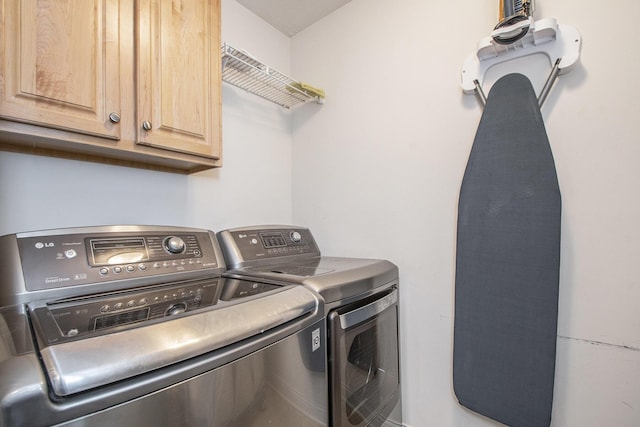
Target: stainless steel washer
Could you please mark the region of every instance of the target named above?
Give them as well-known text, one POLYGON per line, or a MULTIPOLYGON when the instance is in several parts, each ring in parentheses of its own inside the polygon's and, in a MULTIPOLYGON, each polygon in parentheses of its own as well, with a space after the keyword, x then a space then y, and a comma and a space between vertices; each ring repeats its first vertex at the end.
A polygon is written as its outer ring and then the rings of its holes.
POLYGON ((51 230, 0 236, 0 411, 0 426, 110 426, 114 425, 167 426, 326 426, 328 413, 324 307, 321 299, 312 291, 299 286, 221 277, 226 268, 214 233, 206 230, 172 227, 114 226, 51 230))
POLYGON ((327 320, 330 417, 331 425, 336 427, 401 425, 401 403, 398 332, 398 268, 389 261, 369 259, 330 257, 322 256, 310 231, 306 228, 287 226, 258 226, 229 229, 217 234, 227 262, 228 271, 224 274, 229 277, 267 281, 275 283, 294 283, 317 292, 323 298, 327 320))

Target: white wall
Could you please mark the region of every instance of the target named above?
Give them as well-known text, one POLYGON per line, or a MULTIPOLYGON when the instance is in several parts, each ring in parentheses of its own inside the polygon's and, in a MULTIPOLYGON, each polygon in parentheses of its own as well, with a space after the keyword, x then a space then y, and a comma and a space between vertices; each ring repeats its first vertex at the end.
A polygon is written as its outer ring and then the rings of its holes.
MULTIPOLYGON (((312 228, 325 255, 386 257, 399 265, 401 274, 403 395, 405 423, 411 426, 483 426, 495 424, 459 407, 453 394, 451 380, 456 211, 459 186, 482 110, 474 97, 463 95, 459 86, 462 63, 497 21, 499 1, 479 0, 461 3, 444 0, 355 0, 292 38, 292 75, 327 90, 325 106, 309 104, 294 111, 293 122, 293 220, 312 228)), ((553 426, 640 426, 640 261, 640 197, 639 184, 640 129, 637 125, 640 57, 634 43, 637 38, 633 0, 623 0, 598 6, 578 0, 537 1, 536 19, 552 17, 581 31, 583 41, 581 66, 558 80, 542 110, 554 155, 563 198, 561 271, 557 366, 553 426)), ((551 68, 545 57, 533 57, 491 72, 484 90, 503 72, 525 71, 539 91, 551 68)))
MULTIPOLYGON (((216 231, 228 227, 260 223, 291 223, 291 114, 223 83, 223 141, 224 167, 188 176, 92 163, 0 152, 0 234, 60 227, 109 224, 160 224, 205 227, 216 231)), ((273 66, 288 73, 290 64, 290 40, 232 0, 223 0, 222 38, 231 44, 266 56, 273 66)))
MULTIPOLYGON (((286 224, 292 222, 291 165, 291 112, 223 82, 223 168, 189 176, 190 218, 195 224, 213 229, 217 231, 225 228, 256 224, 286 224)), ((222 42, 249 52, 283 73, 290 72, 290 39, 263 21, 234 0, 222 0, 222 42)))
MULTIPOLYGON (((325 255, 386 257, 400 266, 402 293, 402 358, 405 422, 412 427, 495 425, 457 406, 451 387, 451 349, 457 193, 481 111, 474 97, 461 95, 458 78, 463 60, 496 22, 498 1, 478 0, 464 4, 442 0, 356 0, 289 40, 232 0, 223 0, 223 41, 249 51, 276 68, 327 90, 326 105, 306 104, 292 113, 223 84, 224 168, 186 176, 96 164, 0 152, 0 234, 54 227, 118 223, 173 224, 219 229, 246 224, 295 222, 312 228, 325 255)), ((557 82, 542 112, 554 153, 563 197, 563 219, 560 318, 553 426, 640 426, 640 315, 635 306, 640 299, 639 249, 640 169, 634 164, 640 153, 640 131, 636 124, 640 83, 634 72, 640 68, 633 14, 635 1, 620 0, 606 10, 575 0, 539 1, 536 17, 553 17, 580 30, 584 39, 582 66, 557 82)), ((524 64, 537 86, 547 77, 538 59, 524 64)))

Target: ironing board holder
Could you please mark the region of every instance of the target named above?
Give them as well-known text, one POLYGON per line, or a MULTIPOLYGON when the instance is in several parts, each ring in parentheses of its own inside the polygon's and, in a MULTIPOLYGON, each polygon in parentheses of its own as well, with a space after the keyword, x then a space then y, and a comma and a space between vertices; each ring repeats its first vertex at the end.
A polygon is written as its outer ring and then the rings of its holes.
POLYGON ((543 19, 536 21, 529 17, 529 30, 525 36, 511 44, 501 44, 495 41, 493 36, 499 32, 509 31, 509 27, 496 30, 489 36, 482 38, 479 42, 476 52, 469 55, 464 62, 462 72, 462 88, 465 94, 476 94, 484 105, 486 98, 482 90, 482 83, 488 70, 495 65, 534 54, 544 54, 548 57, 553 68, 538 99, 541 106, 554 82, 559 75, 566 74, 574 68, 579 60, 582 40, 579 32, 571 26, 557 24, 556 18, 543 19))

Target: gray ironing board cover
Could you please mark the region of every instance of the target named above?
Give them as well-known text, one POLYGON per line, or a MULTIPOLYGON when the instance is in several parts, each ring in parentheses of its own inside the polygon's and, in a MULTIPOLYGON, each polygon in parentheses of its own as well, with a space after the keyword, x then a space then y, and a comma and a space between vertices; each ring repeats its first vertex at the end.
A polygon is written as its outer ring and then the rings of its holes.
POLYGON ((476 412, 511 426, 549 426, 551 420, 556 350, 560 251, 561 198, 552 154, 535 93, 528 79, 521 74, 510 74, 499 79, 490 91, 466 167, 460 192, 458 210, 453 367, 454 392, 462 405, 476 412))

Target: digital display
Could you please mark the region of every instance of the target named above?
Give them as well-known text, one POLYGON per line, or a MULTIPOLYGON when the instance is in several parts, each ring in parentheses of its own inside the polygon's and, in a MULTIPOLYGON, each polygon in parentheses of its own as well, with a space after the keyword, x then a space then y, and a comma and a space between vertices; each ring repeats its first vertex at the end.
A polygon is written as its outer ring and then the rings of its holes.
POLYGON ((92 246, 94 250, 99 249, 112 249, 122 247, 128 248, 139 247, 144 247, 144 239, 140 238, 134 239, 119 239, 97 240, 92 240, 92 246))
POLYGON ((112 265, 145 261, 149 259, 148 249, 144 237, 136 238, 100 239, 94 239, 90 240, 90 246, 92 257, 92 265, 112 265))
POLYGON ((260 236, 262 240, 264 247, 266 248, 283 247, 287 245, 284 236, 279 232, 274 232, 270 233, 261 233, 260 236))

